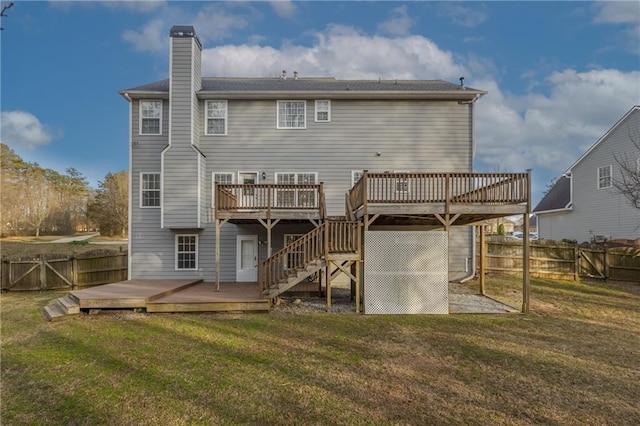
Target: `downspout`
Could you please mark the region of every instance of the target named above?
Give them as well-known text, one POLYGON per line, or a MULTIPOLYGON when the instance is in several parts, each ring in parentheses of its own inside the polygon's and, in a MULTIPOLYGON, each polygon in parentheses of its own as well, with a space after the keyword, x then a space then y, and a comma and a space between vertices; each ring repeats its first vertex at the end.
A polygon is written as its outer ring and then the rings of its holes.
MULTIPOLYGON (((475 156, 475 131, 474 108, 474 103, 481 97, 478 93, 474 98, 469 104, 471 126, 471 154, 472 172, 473 170, 473 160, 475 156)), ((471 247, 472 249, 472 255, 469 263, 471 266, 468 275, 460 280, 460 283, 464 283, 474 278, 476 269, 476 236, 474 231, 473 234, 471 247)), ((475 230, 475 226, 473 229, 475 230)))

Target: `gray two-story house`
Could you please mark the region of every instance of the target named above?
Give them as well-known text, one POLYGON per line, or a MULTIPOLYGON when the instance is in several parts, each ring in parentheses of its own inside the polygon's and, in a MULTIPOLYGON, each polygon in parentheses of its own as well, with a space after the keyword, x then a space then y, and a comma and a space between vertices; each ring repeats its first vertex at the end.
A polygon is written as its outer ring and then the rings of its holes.
POLYGON ((623 168, 630 172, 640 174, 640 106, 634 106, 609 130, 597 141, 560 177, 534 210, 538 217, 539 238, 556 240, 569 239, 578 242, 609 239, 633 239, 640 238, 640 213, 615 186, 615 182, 623 182, 623 168))
POLYGON ((361 261, 368 248, 403 259, 416 259, 433 264, 433 252, 444 267, 444 280, 461 280, 474 274, 474 234, 471 225, 486 218, 522 213, 528 197, 528 174, 473 175, 474 137, 474 103, 486 92, 439 80, 344 80, 306 77, 293 72, 266 78, 218 78, 201 76, 201 45, 192 27, 172 27, 170 34, 170 78, 120 91, 130 104, 130 279, 201 277, 204 281, 261 282, 265 296, 275 296, 296 283, 286 272, 296 268, 301 279, 320 271, 336 271, 355 279, 373 262, 361 261), (405 244, 392 232, 415 232, 415 244, 405 244), (375 244, 365 233, 388 231, 383 240, 375 244), (426 243, 423 232, 438 231, 438 244, 426 243), (334 265, 326 270, 332 252, 334 265))

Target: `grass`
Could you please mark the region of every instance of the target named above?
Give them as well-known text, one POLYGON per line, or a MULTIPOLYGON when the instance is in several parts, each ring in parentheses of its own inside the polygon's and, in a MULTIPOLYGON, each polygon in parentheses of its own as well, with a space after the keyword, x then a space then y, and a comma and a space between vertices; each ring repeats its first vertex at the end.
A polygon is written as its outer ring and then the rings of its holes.
MULTIPOLYGON (((635 425, 640 417, 640 286, 629 284, 603 285, 532 279, 531 315, 370 316, 323 314, 277 314, 228 317, 210 314, 154 314, 116 313, 86 316, 60 323, 44 323, 38 310, 51 299, 65 293, 7 293, 2 296, 2 361, 1 424, 114 424, 346 424, 596 424, 635 425)), ((488 281, 488 290, 508 295, 518 286, 516 278, 494 278, 488 281)))

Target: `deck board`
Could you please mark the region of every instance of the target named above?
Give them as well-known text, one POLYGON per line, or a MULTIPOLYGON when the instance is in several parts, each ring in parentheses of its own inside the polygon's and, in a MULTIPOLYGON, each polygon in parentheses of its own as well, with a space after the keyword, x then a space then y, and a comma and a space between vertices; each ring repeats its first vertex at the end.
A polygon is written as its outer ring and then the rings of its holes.
POLYGON ((131 280, 108 284, 70 292, 71 297, 77 300, 81 309, 96 308, 145 308, 148 300, 150 300, 177 292, 203 281, 199 279, 184 280, 168 279, 163 280, 131 280))

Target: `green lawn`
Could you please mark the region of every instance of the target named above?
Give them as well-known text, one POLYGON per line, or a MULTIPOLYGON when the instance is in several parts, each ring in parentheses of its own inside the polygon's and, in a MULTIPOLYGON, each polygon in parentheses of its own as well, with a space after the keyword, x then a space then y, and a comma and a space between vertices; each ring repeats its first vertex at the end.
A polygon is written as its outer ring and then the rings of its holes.
MULTIPOLYGON (((1 423, 50 425, 147 424, 151 425, 232 424, 585 424, 636 425, 640 418, 640 285, 601 285, 532 279, 531 315, 369 316, 326 314, 276 314, 227 317, 210 314, 144 314, 126 313, 89 315, 59 323, 44 323, 39 309, 62 292, 2 294, 1 423)), ((508 278, 490 278, 487 289, 495 294, 508 293, 519 284, 508 278)))

